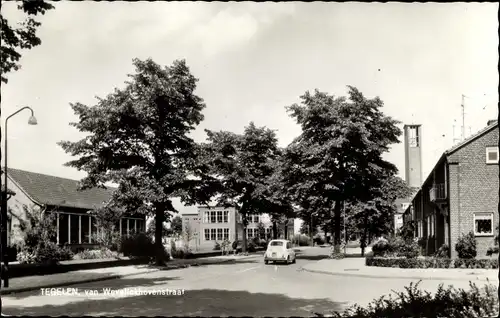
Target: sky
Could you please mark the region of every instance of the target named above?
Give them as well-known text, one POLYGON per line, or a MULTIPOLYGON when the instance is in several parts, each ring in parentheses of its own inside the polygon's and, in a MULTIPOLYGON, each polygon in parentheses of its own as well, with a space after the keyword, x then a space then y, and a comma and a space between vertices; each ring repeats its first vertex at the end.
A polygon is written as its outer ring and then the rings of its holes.
MULTIPOLYGON (((277 130, 280 146, 285 146, 300 134, 300 128, 286 112, 285 106, 300 102, 299 98, 304 92, 316 89, 338 96, 346 96, 348 85, 356 86, 368 99, 378 96, 384 101, 383 112, 405 124, 422 124, 423 175, 425 179, 442 153, 460 139, 462 93, 465 97, 465 123, 467 135, 483 128, 489 119, 496 119, 498 114, 498 4, 494 3, 315 3, 289 2, 285 3, 127 2, 56 2, 55 8, 39 19, 42 24, 38 32, 43 44, 29 51, 22 51, 21 70, 8 74, 9 84, 1 86, 2 100, 2 130, 4 118, 26 104, 34 109, 39 125, 27 126, 29 112, 23 112, 8 121, 9 167, 79 180, 86 174, 62 165, 72 159, 56 143, 61 140, 75 141, 83 136, 68 124, 76 120, 69 103, 96 104, 96 96, 104 97, 116 87, 123 87, 127 74, 133 72, 132 58, 151 59, 162 65, 171 65, 175 59, 185 59, 195 77, 199 79, 197 93, 206 102, 205 119, 192 136, 199 142, 205 139, 204 129, 225 130, 241 133, 249 121, 277 130)), ((393 146, 384 158, 396 164, 404 178, 404 150, 401 142, 393 146)), ((24 18, 14 2, 4 2, 1 14, 13 23, 24 18)), ((176 202, 176 207, 182 211, 192 211, 194 207, 186 208, 176 202)))

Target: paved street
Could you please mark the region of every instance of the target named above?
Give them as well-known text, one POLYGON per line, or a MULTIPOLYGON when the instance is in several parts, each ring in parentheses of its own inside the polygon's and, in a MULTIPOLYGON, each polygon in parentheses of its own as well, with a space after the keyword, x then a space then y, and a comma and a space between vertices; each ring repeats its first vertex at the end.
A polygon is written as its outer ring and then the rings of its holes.
MULTIPOLYGON (((334 310, 338 310, 353 302, 365 304, 374 298, 395 290, 401 290, 412 280, 404 279, 384 279, 326 275, 300 271, 301 266, 327 256, 328 248, 306 249, 294 265, 264 265, 261 256, 236 262, 149 273, 120 279, 73 286, 79 288, 79 295, 69 295, 57 296, 41 295, 40 291, 10 295, 3 300, 4 306, 3 313, 10 315, 57 316, 62 315, 76 316, 89 315, 160 316, 311 316, 314 311, 324 313, 334 310), (183 295, 105 295, 101 292, 104 287, 116 290, 128 288, 140 288, 145 291, 185 290, 183 295), (83 290, 99 290, 99 295, 88 295, 83 290)), ((437 288, 439 281, 423 281, 421 286, 432 291, 437 288)), ((457 287, 467 287, 468 283, 464 281, 452 282, 457 287)))

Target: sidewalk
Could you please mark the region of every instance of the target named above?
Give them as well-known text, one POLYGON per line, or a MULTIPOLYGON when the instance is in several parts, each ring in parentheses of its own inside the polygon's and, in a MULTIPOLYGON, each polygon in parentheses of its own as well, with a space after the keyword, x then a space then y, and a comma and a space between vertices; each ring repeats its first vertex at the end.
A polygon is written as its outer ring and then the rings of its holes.
POLYGON ((432 280, 453 280, 476 281, 485 281, 496 282, 498 279, 498 269, 408 269, 379 267, 365 266, 365 258, 345 258, 340 260, 326 259, 311 263, 304 266, 302 270, 315 273, 343 276, 363 277, 372 278, 399 279, 432 280))
POLYGON ((246 256, 236 256, 232 255, 226 256, 220 256, 192 259, 175 259, 170 261, 163 267, 157 267, 150 265, 137 265, 112 267, 88 270, 82 270, 50 275, 21 277, 9 279, 9 288, 1 288, 0 295, 4 295, 36 290, 43 288, 53 288, 69 286, 75 284, 87 283, 120 278, 164 270, 170 270, 195 266, 215 264, 250 258, 261 257, 259 253, 246 256))

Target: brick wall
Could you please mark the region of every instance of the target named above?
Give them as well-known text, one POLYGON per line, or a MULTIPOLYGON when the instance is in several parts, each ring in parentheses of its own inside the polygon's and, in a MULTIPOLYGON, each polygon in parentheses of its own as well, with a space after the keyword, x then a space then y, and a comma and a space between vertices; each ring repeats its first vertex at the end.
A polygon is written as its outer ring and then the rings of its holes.
MULTIPOLYGON (((498 168, 498 164, 486 164, 486 147, 498 145, 498 128, 494 129, 463 147, 448 157, 449 164, 450 198, 450 204, 451 242, 452 256, 456 256, 454 249, 456 241, 460 234, 467 233, 474 230, 474 213, 489 212, 494 214, 493 225, 494 232, 499 221, 498 210, 498 195, 499 183, 498 176, 499 172, 498 168)), ((494 235, 485 237, 477 237, 478 249, 478 257, 485 257, 487 248, 493 245, 494 235)))

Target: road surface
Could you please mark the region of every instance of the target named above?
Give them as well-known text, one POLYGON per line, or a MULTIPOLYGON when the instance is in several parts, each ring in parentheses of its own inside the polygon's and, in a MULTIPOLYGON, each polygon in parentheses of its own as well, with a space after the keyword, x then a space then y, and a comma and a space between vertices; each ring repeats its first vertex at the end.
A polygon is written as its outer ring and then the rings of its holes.
MULTIPOLYGON (((41 291, 22 293, 3 297, 3 313, 10 315, 45 316, 111 316, 279 316, 311 316, 314 312, 327 313, 340 310, 345 306, 355 302, 364 304, 381 295, 391 293, 391 290, 403 290, 411 281, 404 279, 389 279, 363 278, 318 274, 301 271, 301 266, 326 256, 328 249, 313 248, 305 250, 295 264, 287 265, 264 265, 262 256, 229 264, 219 264, 182 269, 156 272, 114 280, 71 286, 78 289, 78 294, 52 295, 42 295, 41 291), (136 291, 163 293, 163 295, 133 295, 136 291), (122 291, 122 294, 104 294, 105 290, 122 291), (174 291, 180 295, 174 295, 174 291)), ((440 282, 424 281, 421 286, 427 289, 435 290, 440 282)), ((458 287, 467 287, 468 283, 462 281, 458 287)))

